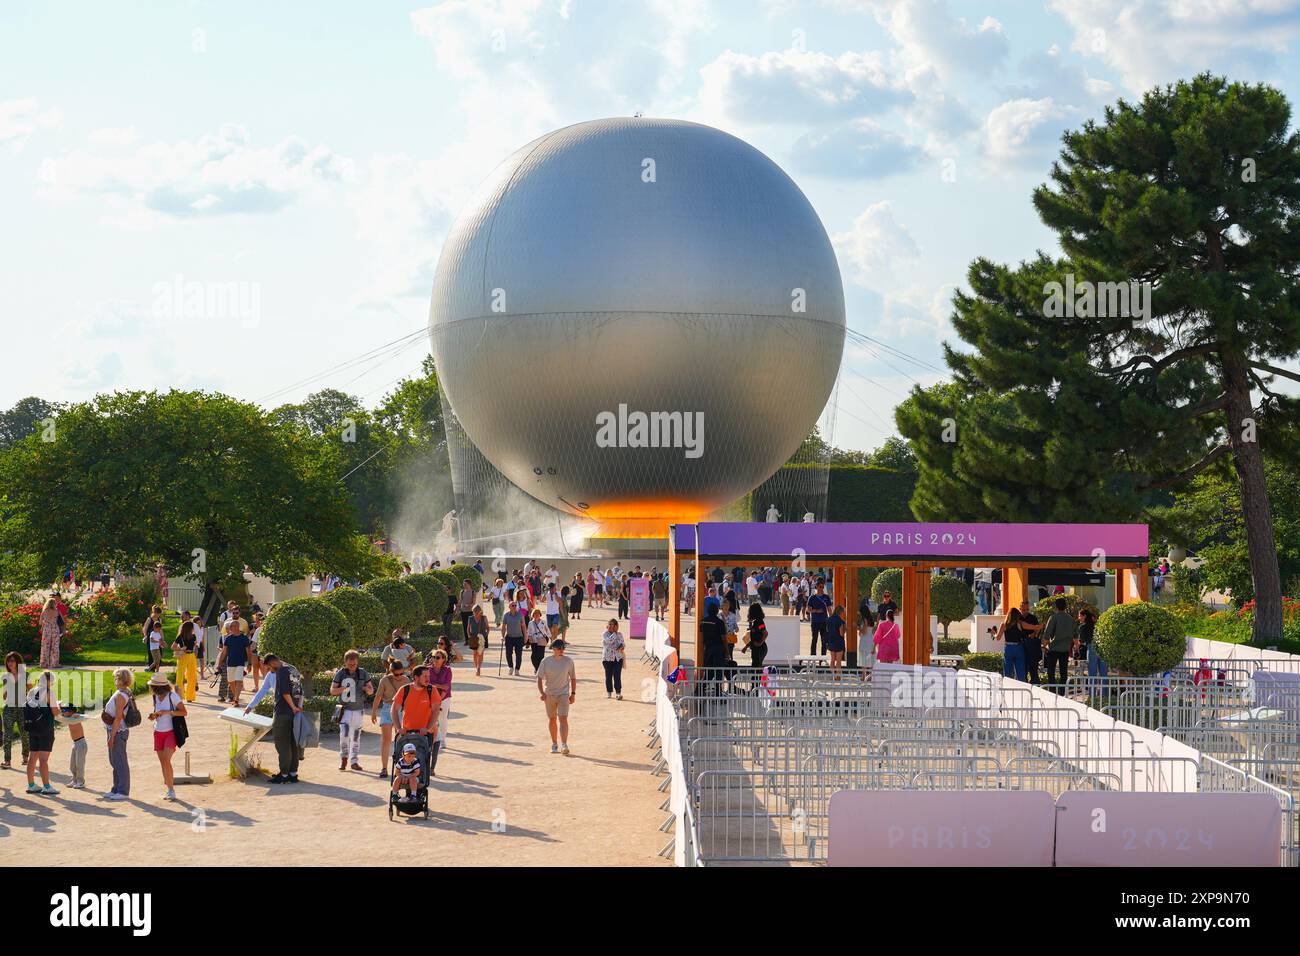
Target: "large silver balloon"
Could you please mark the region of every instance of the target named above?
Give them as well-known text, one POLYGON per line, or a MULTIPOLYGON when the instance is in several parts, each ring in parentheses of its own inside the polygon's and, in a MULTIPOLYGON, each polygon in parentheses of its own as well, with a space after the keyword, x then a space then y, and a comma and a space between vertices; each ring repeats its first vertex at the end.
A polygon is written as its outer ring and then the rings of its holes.
POLYGON ((826 232, 806 197, 781 169, 749 144, 709 126, 663 119, 617 118, 582 123, 549 133, 515 152, 488 178, 450 231, 438 262, 430 313, 431 344, 445 394, 467 436, 506 477, 547 505, 600 519, 695 518, 735 500, 773 474, 800 445, 823 409, 840 365, 845 331, 843 291, 838 266, 826 232))

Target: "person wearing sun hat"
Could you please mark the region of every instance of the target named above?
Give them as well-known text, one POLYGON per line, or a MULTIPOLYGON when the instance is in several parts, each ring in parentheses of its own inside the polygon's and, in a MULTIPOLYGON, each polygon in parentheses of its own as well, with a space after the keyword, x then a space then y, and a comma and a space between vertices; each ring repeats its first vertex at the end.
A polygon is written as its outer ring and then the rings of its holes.
POLYGON ((176 800, 173 771, 171 761, 177 747, 177 741, 173 717, 185 717, 187 711, 181 696, 174 691, 170 682, 161 672, 155 672, 148 683, 152 698, 153 710, 147 717, 154 722, 154 748, 159 760, 166 789, 164 799, 171 801, 176 800))

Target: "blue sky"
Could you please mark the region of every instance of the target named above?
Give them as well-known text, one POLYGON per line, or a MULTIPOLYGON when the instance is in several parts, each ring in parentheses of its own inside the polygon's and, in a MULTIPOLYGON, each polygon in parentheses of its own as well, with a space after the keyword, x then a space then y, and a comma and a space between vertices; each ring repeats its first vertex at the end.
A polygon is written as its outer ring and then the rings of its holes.
MULTIPOLYGON (((395 380, 418 369, 424 342, 296 387, 297 383, 424 325, 434 264, 446 230, 476 183, 512 150, 549 129, 595 117, 641 112, 710 123, 754 143, 794 176, 822 217, 840 258, 850 326, 940 368, 951 293, 976 255, 1014 262, 1054 244, 1029 207, 1030 192, 1046 176, 1060 133, 1099 113, 1103 104, 1209 68, 1236 78, 1272 82, 1300 103, 1295 54, 1300 0, 1053 0, 1049 2, 710 0, 451 0, 443 3, 5 2, 0 14, 0 274, 9 358, 0 388, 0 407, 29 394, 67 401, 122 387, 215 389, 274 405, 328 384, 376 401, 395 380)), ((930 383, 942 373, 849 348, 842 373, 832 439, 845 447, 872 448, 893 431, 891 409, 915 381, 930 383)))

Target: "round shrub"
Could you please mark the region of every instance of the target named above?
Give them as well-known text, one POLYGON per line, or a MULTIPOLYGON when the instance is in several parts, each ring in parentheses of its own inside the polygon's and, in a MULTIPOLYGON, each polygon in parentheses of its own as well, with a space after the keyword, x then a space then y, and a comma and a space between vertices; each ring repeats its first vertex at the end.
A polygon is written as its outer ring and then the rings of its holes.
POLYGON ((483 582, 483 576, 473 565, 455 564, 448 570, 456 578, 456 586, 455 593, 459 593, 463 586, 463 581, 469 577, 476 594, 481 590, 483 582))
POLYGON ((1101 614, 1096 626, 1095 639, 1097 652, 1112 670, 1136 676, 1147 676, 1159 674, 1178 665, 1185 656, 1186 642, 1183 628, 1176 617, 1164 608, 1148 602, 1117 604, 1101 614))
POLYGON ((444 632, 443 626, 439 623, 424 623, 412 629, 408 635, 408 644, 421 653, 426 655, 431 652, 444 632))
POLYGON ((345 615, 331 603, 312 597, 304 596, 290 599, 275 605, 268 614, 258 636, 258 649, 261 654, 273 653, 296 668, 307 679, 314 673, 337 665, 341 660, 343 653, 353 645, 353 633, 345 615))
MULTIPOLYGON (((447 569, 432 569, 426 573, 442 584, 448 595, 454 596, 458 594, 462 587, 463 578, 458 578, 447 569)), ((443 607, 438 608, 434 618, 439 620, 446 607, 445 602, 443 607)))
POLYGON ((1081 610, 1086 609, 1090 610, 1095 618, 1098 614, 1097 606, 1085 600, 1077 593, 1066 593, 1048 597, 1038 601, 1034 606, 1033 613, 1043 622, 1056 610, 1055 601, 1059 598, 1065 599, 1067 603, 1066 612, 1076 618, 1081 610))
POLYGON ((429 572, 424 572, 410 575, 402 580, 420 593, 424 610, 424 621, 439 619, 446 606, 448 597, 446 589, 442 582, 429 572))
POLYGON ((350 624, 355 644, 361 648, 381 647, 386 643, 390 632, 386 627, 388 615, 385 605, 371 593, 355 587, 338 587, 324 595, 322 599, 339 609, 350 624))
POLYGON ((404 629, 413 628, 424 621, 424 604, 419 592, 414 588, 400 580, 393 578, 379 578, 364 584, 362 589, 378 599, 384 606, 387 614, 386 629, 389 633, 396 628, 404 629))
POLYGON ((902 568, 890 568, 882 571, 876 576, 871 586, 871 597, 873 602, 877 603, 881 602, 885 591, 891 592, 896 601, 901 602, 902 588, 902 568))
POLYGON ((965 620, 974 612, 975 600, 973 592, 963 579, 948 575, 933 575, 930 586, 930 610, 942 626, 944 639, 948 638, 948 628, 952 622, 965 620))

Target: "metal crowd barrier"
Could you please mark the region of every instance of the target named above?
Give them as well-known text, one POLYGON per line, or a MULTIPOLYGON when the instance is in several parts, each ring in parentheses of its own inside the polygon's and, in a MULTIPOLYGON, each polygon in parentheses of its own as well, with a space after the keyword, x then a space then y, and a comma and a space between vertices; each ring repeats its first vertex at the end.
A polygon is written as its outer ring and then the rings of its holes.
POLYGON ((1098 790, 1161 792, 1267 792, 1278 798, 1284 812, 1284 862, 1298 864, 1296 797, 1275 782, 1280 769, 1293 781, 1300 773, 1300 759, 1285 731, 1234 730, 1247 741, 1236 750, 1212 745, 1226 732, 1212 721, 1243 703, 1237 678, 1212 688, 1195 686, 1194 701, 1180 681, 1116 683, 1106 701, 1115 710, 1155 719, 1172 714, 1195 725, 1207 752, 1202 758, 1155 755, 1134 728, 1086 721, 1077 705, 1021 686, 1002 686, 999 679, 966 673, 955 699, 938 706, 900 704, 896 687, 864 670, 836 672, 823 668, 686 668, 685 677, 672 692, 686 780, 691 859, 703 864, 817 864, 826 862, 830 796, 843 789, 958 790, 1038 790, 1057 796, 1067 791, 1098 790), (1159 708, 1142 703, 1150 697, 1162 702, 1159 708), (1273 768, 1275 783, 1260 768, 1273 768))

